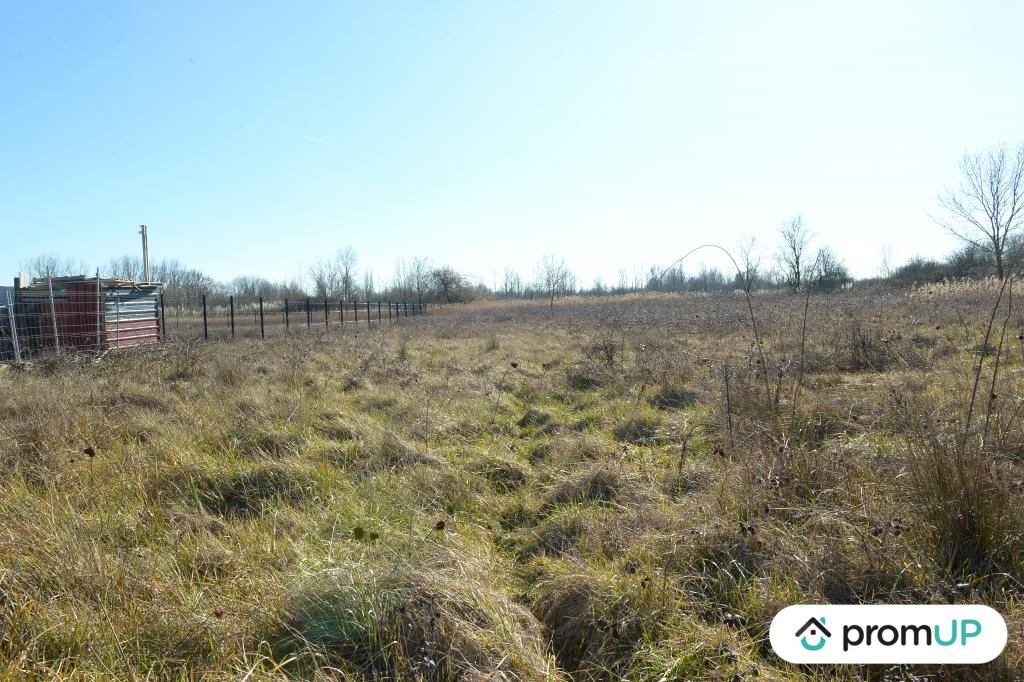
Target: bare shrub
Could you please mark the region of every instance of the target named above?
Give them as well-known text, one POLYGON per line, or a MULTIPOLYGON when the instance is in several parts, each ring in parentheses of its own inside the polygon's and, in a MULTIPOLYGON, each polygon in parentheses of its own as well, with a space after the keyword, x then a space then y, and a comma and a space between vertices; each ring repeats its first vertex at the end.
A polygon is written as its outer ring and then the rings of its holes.
POLYGON ((919 504, 923 518, 931 530, 936 562, 956 580, 967 580, 973 577, 985 578, 994 574, 1015 575, 1024 568, 1024 517, 1009 484, 1010 465, 988 457, 972 442, 965 448, 956 442, 956 437, 930 419, 921 418, 906 441, 906 452, 912 475, 904 479, 907 491, 919 504))
POLYGON ((858 320, 854 320, 849 323, 846 339, 839 339, 837 346, 845 351, 846 357, 839 357, 837 364, 838 368, 845 371, 869 371, 882 372, 898 367, 921 367, 925 364, 921 354, 921 350, 914 342, 912 337, 906 338, 897 330, 886 330, 876 324, 868 324, 858 320))

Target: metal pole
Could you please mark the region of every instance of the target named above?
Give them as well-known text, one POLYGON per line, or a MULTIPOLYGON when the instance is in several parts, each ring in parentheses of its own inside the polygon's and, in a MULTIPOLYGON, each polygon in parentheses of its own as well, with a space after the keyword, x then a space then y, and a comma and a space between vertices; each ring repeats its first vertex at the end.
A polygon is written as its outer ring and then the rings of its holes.
POLYGON ((343 328, 344 322, 344 302, 343 300, 339 300, 339 308, 340 322, 343 328))
POLYGON ((382 322, 381 313, 381 302, 377 302, 378 323, 382 322))
POLYGON ((367 299, 366 303, 366 307, 367 321, 368 327, 370 327, 372 322, 371 316, 370 303, 367 299))
POLYGON ((329 311, 328 300, 326 297, 324 300, 324 312, 325 328, 329 328, 329 311))
POLYGON ((102 343, 102 299, 99 269, 97 269, 96 278, 96 349, 98 353, 101 349, 102 343))
POLYGON ((204 339, 208 339, 208 329, 207 306, 207 298, 205 293, 202 296, 203 328, 204 339))
POLYGON ((353 302, 354 320, 357 324, 358 322, 358 305, 356 301, 353 302))
POLYGON ((392 302, 389 301, 388 304, 389 322, 392 322, 392 302))
POLYGON ((116 290, 114 293, 115 303, 115 339, 114 348, 120 348, 119 331, 119 294, 116 290))
POLYGON ((148 283, 150 281, 150 277, 148 253, 148 242, 147 225, 140 225, 140 233, 142 237, 144 281, 148 283))
POLYGON ((60 351, 60 346, 57 319, 52 284, 52 277, 48 277, 49 302, 51 315, 55 350, 60 351))
POLYGON ((284 313, 286 328, 286 332, 288 332, 290 328, 289 317, 289 303, 286 297, 284 300, 284 313))
POLYGON ((264 313, 263 298, 261 295, 259 298, 259 320, 260 324, 261 338, 265 338, 264 313))
POLYGON ((10 291, 6 291, 6 296, 9 315, 9 320, 12 343, 16 363, 21 363, 21 358, 20 349, 17 332, 16 314, 14 305, 10 291))
POLYGON ((229 298, 229 311, 230 325, 231 337, 233 338, 235 334, 234 296, 232 294, 229 298))

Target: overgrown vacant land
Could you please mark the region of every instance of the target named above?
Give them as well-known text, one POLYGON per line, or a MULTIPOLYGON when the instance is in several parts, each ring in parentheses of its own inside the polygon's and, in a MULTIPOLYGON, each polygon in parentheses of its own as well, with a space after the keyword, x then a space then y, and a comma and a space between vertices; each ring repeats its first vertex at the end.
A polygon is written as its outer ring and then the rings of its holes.
POLYGON ((986 346, 984 339, 998 287, 981 285, 823 296, 753 295, 759 350, 743 295, 569 300, 547 306, 500 303, 460 307, 379 331, 352 328, 258 342, 178 343, 100 360, 52 359, 0 374, 0 675, 79 678, 320 677, 548 679, 901 679, 942 672, 946 679, 1015 679, 1024 663, 1021 608, 1024 549, 1021 397, 1024 393, 1022 317, 1002 299, 986 346), (798 602, 984 602, 1005 614, 1011 642, 998 662, 974 669, 795 668, 772 656, 767 626, 779 608, 798 602), (975 366, 984 359, 974 400, 975 366))

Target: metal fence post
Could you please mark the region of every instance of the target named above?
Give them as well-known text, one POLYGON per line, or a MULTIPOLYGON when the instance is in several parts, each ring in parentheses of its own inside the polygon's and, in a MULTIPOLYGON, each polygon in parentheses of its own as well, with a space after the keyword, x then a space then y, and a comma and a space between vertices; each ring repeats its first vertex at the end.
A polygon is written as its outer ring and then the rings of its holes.
POLYGON ((55 350, 60 351, 60 345, 57 320, 52 284, 52 277, 48 277, 48 287, 49 299, 55 350))
POLYGON ((261 295, 259 298, 259 319, 261 335, 261 338, 265 338, 264 315, 263 297, 261 295))
POLYGON ((382 321, 381 312, 381 303, 379 300, 377 303, 378 324, 382 321))
POLYGON ((344 301, 339 299, 339 308, 340 322, 343 328, 344 322, 344 301))
POLYGON ((389 301, 388 303, 389 323, 392 322, 392 302, 389 301))
POLYGON ((119 292, 115 291, 114 293, 115 305, 115 340, 114 347, 120 349, 120 343, 119 332, 120 330, 120 319, 119 315, 120 311, 120 300, 119 292))
POLYGON ((310 300, 307 296, 305 306, 306 310, 307 322, 307 328, 311 327, 311 319, 310 300))
POLYGON ((230 327, 231 337, 233 338, 235 335, 235 316, 234 297, 232 294, 229 298, 229 309, 230 327))
POLYGON ((368 327, 370 327, 372 322, 371 315, 370 303, 368 299, 366 302, 366 311, 367 321, 368 327))
POLYGON ((208 329, 207 306, 207 298, 205 293, 202 296, 203 328, 204 339, 208 339, 208 329))
POLYGON ((329 328, 329 309, 328 300, 326 297, 324 300, 324 314, 325 328, 329 328))
POLYGON ((358 304, 355 300, 353 303, 354 319, 355 322, 358 323, 358 304))
POLYGON ((288 332, 290 328, 289 319, 289 302, 286 297, 284 300, 284 315, 286 328, 286 332, 288 332))
POLYGON ((9 321, 12 344, 16 363, 21 363, 20 347, 18 339, 17 330, 16 313, 10 290, 6 294, 9 321))

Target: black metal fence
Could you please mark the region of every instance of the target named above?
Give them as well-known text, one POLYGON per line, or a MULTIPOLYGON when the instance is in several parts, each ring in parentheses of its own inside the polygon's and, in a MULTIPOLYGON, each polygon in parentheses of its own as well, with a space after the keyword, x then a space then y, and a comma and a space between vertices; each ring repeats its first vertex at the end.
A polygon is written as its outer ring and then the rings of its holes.
POLYGON ((427 304, 378 301, 348 301, 310 298, 298 299, 266 300, 262 298, 218 297, 203 297, 199 299, 175 299, 160 297, 161 337, 199 337, 205 338, 262 337, 297 331, 348 325, 364 325, 368 327, 394 323, 403 318, 427 315, 427 304))

